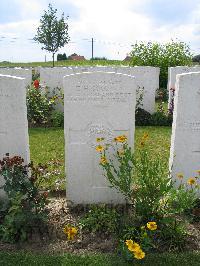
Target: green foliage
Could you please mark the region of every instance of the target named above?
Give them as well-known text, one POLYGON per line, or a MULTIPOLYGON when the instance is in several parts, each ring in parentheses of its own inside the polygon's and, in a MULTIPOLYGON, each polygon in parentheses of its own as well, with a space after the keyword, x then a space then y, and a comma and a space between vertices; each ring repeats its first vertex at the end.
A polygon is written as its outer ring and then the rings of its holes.
POLYGON ((63 129, 64 125, 64 113, 62 112, 54 111, 52 114, 51 118, 52 122, 52 126, 55 127, 62 127, 63 129))
POLYGON ((49 123, 55 100, 50 97, 49 94, 48 90, 46 88, 45 92, 42 92, 40 88, 37 89, 32 86, 32 87, 29 88, 27 92, 27 107, 28 121, 32 124, 45 124, 49 123))
POLYGON ((88 213, 84 215, 85 216, 81 218, 79 223, 82 228, 87 230, 91 232, 95 232, 108 233, 108 234, 112 233, 116 233, 116 231, 118 224, 119 219, 119 215, 115 209, 107 208, 104 206, 93 206, 89 211, 88 213))
POLYGON ((53 54, 53 67, 54 65, 54 56, 56 52, 57 52, 59 48, 64 47, 64 45, 68 43, 69 39, 68 30, 68 25, 65 20, 63 12, 60 19, 57 18, 57 9, 53 9, 52 5, 50 3, 47 11, 44 11, 44 15, 41 17, 40 21, 40 25, 37 30, 37 34, 35 35, 34 40, 39 43, 42 44, 42 49, 44 49, 53 54))
MULTIPOLYGON (((184 230, 179 230, 183 225, 181 221, 179 222, 177 217, 183 214, 194 206, 197 198, 197 193, 198 187, 192 186, 188 187, 188 184, 180 182, 174 188, 174 183, 168 173, 167 164, 168 166, 168 160, 163 160, 163 155, 152 157, 149 155, 149 151, 146 147, 146 143, 148 139, 148 134, 145 133, 140 141, 139 150, 136 157, 132 152, 124 135, 116 137, 114 140, 114 144, 107 144, 102 141, 101 145, 97 146, 96 150, 100 152, 101 157, 100 164, 104 171, 105 176, 110 183, 111 187, 115 188, 124 195, 127 200, 132 204, 133 208, 132 212, 134 217, 133 221, 133 225, 141 225, 151 221, 156 221, 159 226, 159 236, 164 238, 166 235, 168 240, 174 243, 174 247, 178 249, 182 249, 182 245, 185 235, 184 230), (177 233, 177 242, 171 241, 177 233), (169 234, 162 232, 167 227, 169 234), (100 150, 100 147, 104 147, 105 148, 100 150), (175 224, 176 226, 171 226, 175 224)), ((167 247, 171 249, 171 245, 167 247)))
POLYGON ((65 53, 61 54, 57 54, 57 61, 66 60, 67 60, 67 57, 65 53))
POLYGON ((172 40, 171 42, 164 44, 150 42, 146 43, 142 42, 134 44, 132 49, 131 54, 132 59, 131 60, 130 65, 135 66, 135 65, 142 66, 149 66, 160 67, 160 88, 165 88, 164 92, 165 92, 164 98, 167 99, 167 93, 166 89, 167 87, 168 67, 187 65, 192 65, 192 55, 189 47, 186 43, 182 42, 174 41, 172 40))
POLYGON ((172 126, 173 116, 169 110, 167 112, 164 108, 164 102, 162 102, 162 99, 157 102, 157 111, 152 114, 151 114, 143 109, 138 107, 135 112, 135 124, 138 126, 150 126, 148 125, 155 126, 172 126))
POLYGON ((200 63, 200 55, 197 55, 193 57, 192 60, 194 62, 200 63))
POLYGON ((2 218, 3 222, 0 226, 0 237, 3 241, 10 242, 15 242, 22 241, 27 239, 27 234, 30 226, 37 222, 44 222, 46 216, 44 212, 44 208, 47 201, 47 193, 40 193, 38 189, 38 182, 41 178, 42 174, 42 166, 34 167, 32 164, 28 166, 23 164, 23 158, 16 156, 10 158, 8 154, 0 162, 0 176, 4 178, 4 184, 2 187, 6 193, 7 199, 7 210, 4 206, 4 210, 5 216, 2 218))
POLYGON ((176 251, 184 251, 186 241, 187 233, 185 224, 183 222, 173 218, 174 217, 165 217, 167 218, 163 218, 160 222, 160 229, 158 233, 159 238, 161 239, 160 246, 162 246, 163 250, 168 251, 168 250, 171 251, 171 250, 176 251))
POLYGON ((173 116, 169 114, 170 115, 166 115, 165 113, 158 111, 154 113, 151 116, 151 125, 156 126, 171 126, 172 124, 172 122, 173 116))
POLYGON ((135 112, 135 122, 136 126, 147 126, 152 125, 152 117, 150 113, 141 108, 137 108, 135 112))

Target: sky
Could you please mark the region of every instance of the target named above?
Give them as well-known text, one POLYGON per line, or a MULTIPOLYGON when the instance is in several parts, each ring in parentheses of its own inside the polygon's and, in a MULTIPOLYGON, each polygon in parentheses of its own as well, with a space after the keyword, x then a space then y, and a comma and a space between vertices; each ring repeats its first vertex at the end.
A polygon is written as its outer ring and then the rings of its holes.
POLYGON ((0 61, 21 62, 29 62, 40 61, 51 60, 51 54, 44 50, 41 50, 41 45, 31 40, 35 35, 40 22, 41 17, 48 8, 48 4, 51 3, 53 7, 57 9, 58 18, 64 12, 65 17, 69 16, 67 21, 69 29, 70 42, 60 49, 58 53, 66 53, 67 56, 73 53, 85 56, 86 60, 91 58, 91 39, 94 38, 94 57, 105 57, 109 59, 123 60, 131 50, 132 45, 136 42, 145 41, 159 42, 163 43, 168 42, 172 39, 186 42, 190 47, 194 54, 200 54, 200 0, 53 0, 0 0, 0 61))

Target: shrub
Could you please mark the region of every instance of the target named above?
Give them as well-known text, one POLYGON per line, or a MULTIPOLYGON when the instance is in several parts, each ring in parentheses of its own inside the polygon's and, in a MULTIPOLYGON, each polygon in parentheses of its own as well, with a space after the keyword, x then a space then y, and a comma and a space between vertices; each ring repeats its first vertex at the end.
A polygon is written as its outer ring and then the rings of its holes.
MULTIPOLYGON (((43 93, 40 86, 36 87, 32 86, 32 87, 28 89, 27 96, 27 107, 28 119, 29 123, 38 125, 45 124, 49 123, 51 117, 51 113, 52 113, 55 100, 49 96, 49 93, 47 88, 43 93)), ((36 81, 37 80, 33 81, 36 82, 36 81)))
POLYGON ((187 65, 192 65, 192 55, 189 46, 183 42, 176 42, 172 40, 171 42, 164 44, 150 42, 146 43, 142 42, 136 43, 132 46, 131 58, 130 65, 135 66, 135 65, 140 66, 152 66, 160 68, 160 85, 159 87, 163 89, 164 95, 164 99, 167 100, 167 94, 168 96, 167 87, 168 71, 168 67, 187 65))
POLYGON ((152 123, 151 114, 143 109, 141 108, 137 108, 135 112, 135 122, 136 126, 147 126, 152 125, 152 123))
POLYGON ((51 119, 53 128, 54 127, 64 127, 64 113, 62 112, 54 111, 52 114, 51 119))
POLYGON ((154 126, 171 126, 172 124, 172 119, 173 119, 172 115, 168 114, 166 115, 165 113, 158 111, 154 113, 151 116, 151 125, 154 126))
POLYGON ((2 217, 2 222, 0 226, 0 237, 3 241, 10 242, 15 242, 22 241, 27 239, 27 234, 33 224, 39 224, 44 222, 46 217, 44 210, 45 205, 47 202, 47 192, 40 193, 38 189, 38 178, 41 177, 42 171, 41 166, 35 168, 32 164, 28 165, 24 165, 22 158, 17 156, 10 158, 8 153, 7 156, 0 160, 0 176, 4 178, 4 185, 0 188, 3 188, 6 193, 7 199, 6 203, 6 207, 3 208, 4 212, 4 217, 2 217))

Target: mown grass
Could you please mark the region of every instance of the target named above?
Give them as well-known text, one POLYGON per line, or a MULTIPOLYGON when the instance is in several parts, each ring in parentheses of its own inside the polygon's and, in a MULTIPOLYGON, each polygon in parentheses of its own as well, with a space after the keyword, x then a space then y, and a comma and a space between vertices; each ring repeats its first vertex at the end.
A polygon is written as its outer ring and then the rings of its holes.
MULTIPOLYGON (((59 160, 61 164, 54 167, 62 174, 58 177, 64 179, 65 174, 64 173, 64 130, 60 128, 30 128, 29 131, 29 136, 31 160, 36 164, 40 163, 45 164, 59 160)), ((149 139, 147 143, 148 148, 149 152, 149 156, 153 157, 159 155, 163 156, 162 157, 163 162, 167 168, 167 164, 169 155, 170 143, 171 127, 136 127, 135 136, 135 149, 136 153, 139 148, 140 140, 145 132, 149 133, 149 139)), ((53 184, 57 177, 54 178, 47 183, 42 184, 48 189, 49 182, 53 184)))
MULTIPOLYGON (((114 60, 92 60, 94 61, 89 60, 79 61, 70 60, 67 60, 63 61, 55 61, 55 66, 81 66, 104 65, 128 65, 128 62, 126 61, 114 60)), ((35 67, 39 66, 46 67, 52 67, 52 61, 47 61, 49 62, 33 62, 23 63, 15 62, 17 63, 4 62, 0 62, 0 67, 35 67)))
MULTIPOLYGON (((60 128, 31 128, 29 130, 30 144, 31 160, 37 163, 46 163, 52 159, 57 159, 64 160, 64 130, 60 128)), ((148 133, 149 135, 148 146, 150 151, 154 156, 158 154, 163 154, 164 157, 169 156, 169 152, 171 131, 171 127, 157 127, 151 126, 153 127, 136 127, 135 136, 135 150, 139 149, 138 148, 139 144, 141 138, 144 133, 148 133)))
POLYGON ((14 265, 19 266, 46 266, 44 265, 53 266, 72 266, 76 265, 83 266, 126 266, 130 265, 161 266, 175 266, 179 265, 186 266, 196 266, 200 265, 200 253, 189 253, 175 254, 171 253, 161 254, 151 254, 146 257, 143 261, 129 262, 125 262, 123 259, 116 255, 109 255, 101 254, 91 255, 93 254, 77 255, 68 254, 60 255, 43 255, 19 252, 19 253, 4 252, 0 252, 0 266, 10 266, 14 265))

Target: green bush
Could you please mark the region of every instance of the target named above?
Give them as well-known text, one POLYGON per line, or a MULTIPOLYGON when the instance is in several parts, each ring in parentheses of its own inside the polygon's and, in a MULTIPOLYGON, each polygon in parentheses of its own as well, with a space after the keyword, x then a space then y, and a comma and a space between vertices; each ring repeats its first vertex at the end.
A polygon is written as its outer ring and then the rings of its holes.
POLYGON ((152 125, 152 118, 150 113, 141 108, 137 108, 135 112, 135 125, 138 126, 147 126, 152 125))
POLYGON ((0 175, 4 180, 4 184, 1 188, 3 188, 6 193, 7 199, 4 206, 2 206, 4 216, 1 215, 2 222, 0 226, 0 239, 6 242, 14 242, 23 241, 27 239, 27 235, 29 231, 31 226, 38 224, 38 225, 44 222, 46 217, 44 210, 44 208, 47 202, 47 192, 40 193, 38 187, 38 180, 41 179, 42 173, 42 166, 37 167, 33 167, 32 163, 28 166, 29 165, 24 165, 22 158, 17 156, 10 158, 8 154, 0 162, 0 175))
POLYGON ((189 47, 186 43, 182 42, 176 42, 172 40, 171 42, 164 44, 150 42, 146 43, 142 42, 133 44, 131 54, 131 58, 130 65, 133 66, 137 65, 138 66, 151 66, 160 68, 160 88, 162 88, 164 93, 164 99, 167 100, 167 94, 168 96, 167 87, 168 71, 168 67, 187 65, 192 65, 192 55, 189 47))
POLYGON ((49 93, 47 87, 44 92, 41 89, 41 87, 36 88, 32 86, 28 89, 27 94, 27 109, 28 119, 29 123, 33 125, 36 124, 36 125, 47 124, 50 122, 51 116, 55 102, 55 99, 49 96, 49 93))
POLYGON ((172 115, 169 115, 159 111, 156 112, 151 115, 151 125, 154 126, 171 126, 172 124, 172 117, 173 119, 172 115))
POLYGON ((143 109, 139 108, 138 108, 135 113, 135 125, 138 126, 171 126, 172 124, 173 117, 172 115, 167 113, 167 114, 160 110, 156 111, 155 113, 151 114, 143 109))
POLYGON ((64 113, 62 112, 54 111, 52 114, 51 118, 52 122, 52 126, 55 127, 62 127, 63 129, 64 125, 64 113))

